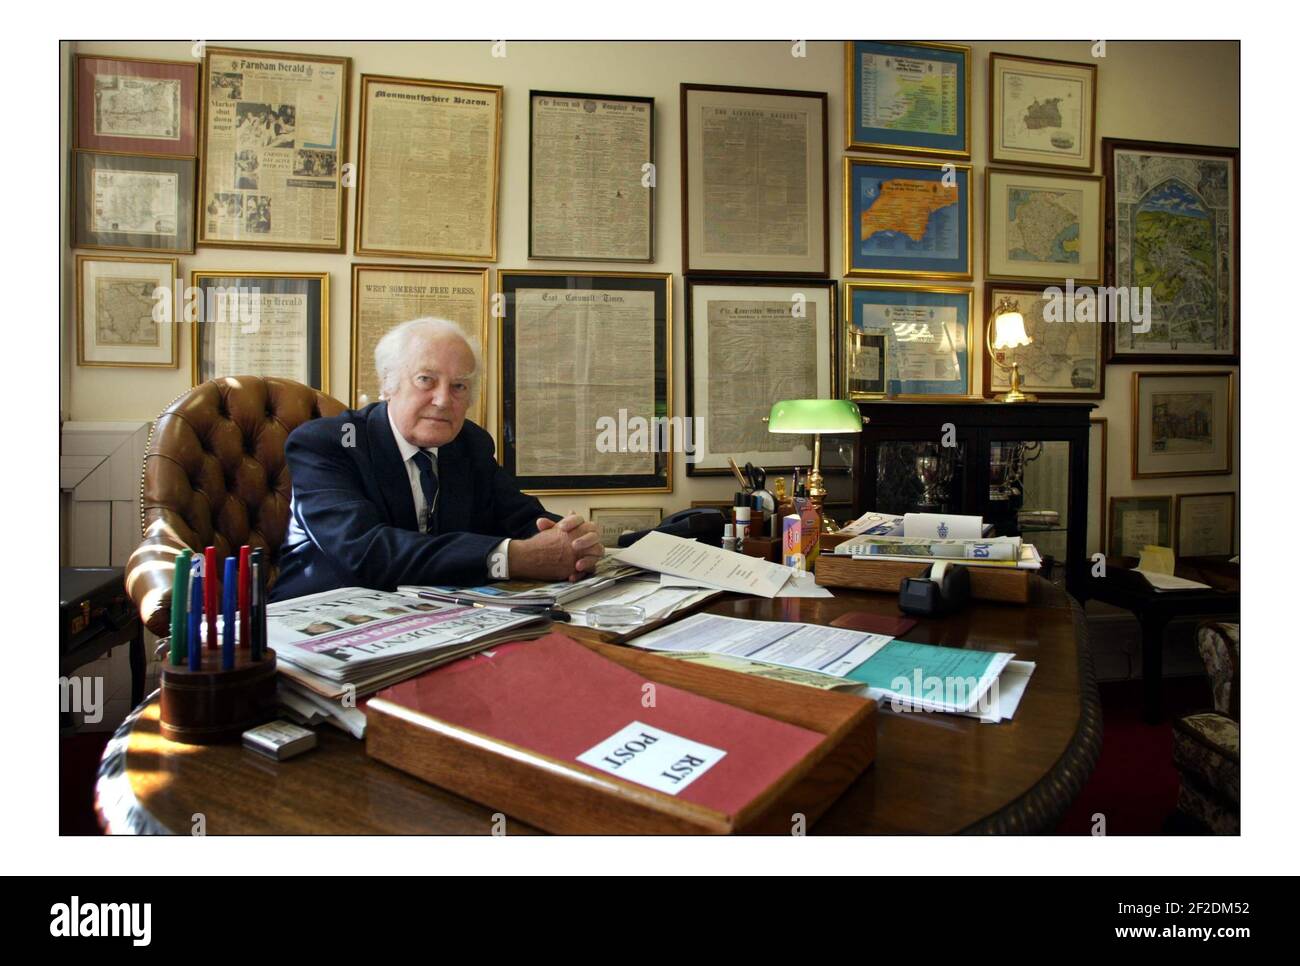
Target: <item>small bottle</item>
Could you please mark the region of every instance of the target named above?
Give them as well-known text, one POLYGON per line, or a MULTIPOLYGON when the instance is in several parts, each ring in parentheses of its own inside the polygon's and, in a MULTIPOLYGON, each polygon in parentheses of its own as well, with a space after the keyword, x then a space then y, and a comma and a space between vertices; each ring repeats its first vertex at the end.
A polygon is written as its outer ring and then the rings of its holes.
POLYGON ((724 525, 724 531, 722 539, 722 549, 733 552, 736 550, 736 543, 733 524, 729 523, 724 525))
POLYGON ((736 550, 741 550, 748 535, 748 529, 751 517, 751 502, 749 494, 742 492, 736 492, 733 504, 733 508, 735 523, 736 550))

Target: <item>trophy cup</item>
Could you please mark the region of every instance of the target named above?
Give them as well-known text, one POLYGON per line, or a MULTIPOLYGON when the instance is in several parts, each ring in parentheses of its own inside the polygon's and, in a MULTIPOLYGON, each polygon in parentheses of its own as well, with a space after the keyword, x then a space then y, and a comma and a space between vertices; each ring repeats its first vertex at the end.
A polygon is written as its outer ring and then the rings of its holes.
POLYGON ((917 505, 918 512, 940 512, 947 498, 947 485, 951 480, 953 472, 953 461, 949 452, 933 443, 925 443, 916 448, 914 462, 915 471, 923 489, 922 499, 917 505))

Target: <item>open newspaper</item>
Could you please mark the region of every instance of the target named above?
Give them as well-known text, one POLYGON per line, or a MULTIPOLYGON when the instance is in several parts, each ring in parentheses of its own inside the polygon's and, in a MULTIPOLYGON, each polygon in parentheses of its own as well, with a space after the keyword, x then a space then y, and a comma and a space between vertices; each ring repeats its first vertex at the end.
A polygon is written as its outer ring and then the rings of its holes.
POLYGON ((1041 567, 1041 558, 1034 546, 1024 542, 1018 537, 993 537, 974 540, 872 536, 863 535, 850 538, 836 546, 833 551, 836 556, 850 556, 879 560, 934 561, 948 560, 974 566, 995 566, 1033 570, 1041 567))
POLYGON ((591 576, 574 582, 564 581, 551 582, 518 580, 508 580, 480 586, 463 588, 447 586, 405 586, 398 589, 402 592, 419 592, 453 602, 458 599, 487 604, 521 606, 555 606, 602 590, 621 580, 644 572, 640 567, 620 563, 615 557, 607 556, 600 560, 591 576))

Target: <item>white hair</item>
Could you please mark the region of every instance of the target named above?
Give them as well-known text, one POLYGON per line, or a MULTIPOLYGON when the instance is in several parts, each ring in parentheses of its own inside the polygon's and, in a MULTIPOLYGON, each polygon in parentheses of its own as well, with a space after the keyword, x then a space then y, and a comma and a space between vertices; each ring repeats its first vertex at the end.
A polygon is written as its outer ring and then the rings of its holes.
POLYGON ((435 338, 453 336, 460 339, 470 351, 474 360, 474 371, 469 376, 472 396, 477 392, 479 374, 482 370, 481 348, 474 337, 465 333, 457 324, 448 320, 434 317, 422 317, 402 323, 389 331, 376 344, 374 355, 376 371, 379 379, 381 398, 389 398, 395 391, 408 363, 411 341, 417 337, 435 338))

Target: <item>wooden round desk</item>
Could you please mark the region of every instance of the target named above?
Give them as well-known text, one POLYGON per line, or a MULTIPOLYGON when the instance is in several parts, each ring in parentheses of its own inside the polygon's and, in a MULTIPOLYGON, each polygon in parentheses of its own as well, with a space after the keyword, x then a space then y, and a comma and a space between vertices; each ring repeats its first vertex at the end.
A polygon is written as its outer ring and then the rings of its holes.
MULTIPOLYGON (((880 712, 876 761, 810 830, 814 834, 946 834, 962 832, 1023 833, 1050 832, 1089 776, 1101 748, 1101 719, 1082 611, 1062 590, 1037 577, 1029 606, 977 603, 951 618, 923 621, 905 636, 914 642, 1010 652, 1037 665, 1014 719, 997 725, 944 714, 880 712)), ((319 748, 298 758, 277 764, 235 745, 194 746, 172 743, 160 735, 156 693, 127 718, 105 750, 96 792, 96 811, 108 833, 191 833, 201 821, 204 834, 489 834, 500 827, 491 810, 367 758, 362 743, 331 727, 319 728, 319 748)), ((729 616, 826 624, 849 610, 898 616, 895 596, 837 589, 833 599, 766 599, 726 595, 704 609, 729 616)), ((507 834, 536 834, 536 829, 507 819, 507 834)))

